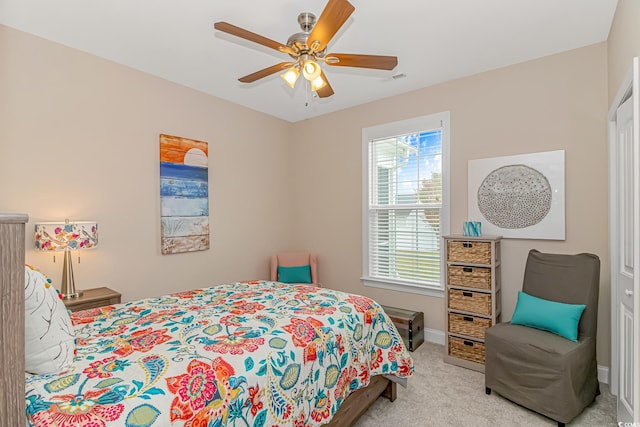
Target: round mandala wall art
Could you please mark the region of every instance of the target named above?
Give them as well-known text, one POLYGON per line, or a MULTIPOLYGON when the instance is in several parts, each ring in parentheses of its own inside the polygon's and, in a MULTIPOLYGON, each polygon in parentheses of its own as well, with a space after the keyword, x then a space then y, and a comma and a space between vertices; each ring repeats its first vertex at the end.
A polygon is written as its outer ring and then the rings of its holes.
POLYGON ((532 226, 543 220, 551 210, 552 190, 548 180, 544 175, 535 169, 521 164, 515 164, 498 168, 489 173, 478 188, 477 197, 477 205, 483 216, 491 223, 498 227, 506 229, 520 229, 532 226))

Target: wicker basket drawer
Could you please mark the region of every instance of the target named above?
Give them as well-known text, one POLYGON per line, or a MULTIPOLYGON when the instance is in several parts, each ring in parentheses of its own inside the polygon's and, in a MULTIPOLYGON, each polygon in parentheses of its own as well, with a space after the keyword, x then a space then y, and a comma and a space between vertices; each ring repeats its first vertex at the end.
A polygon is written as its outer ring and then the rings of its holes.
POLYGON ((479 292, 458 290, 456 289, 448 289, 448 306, 450 309, 486 315, 490 315, 492 307, 491 300, 491 294, 479 292))
POLYGON ((448 241, 447 254, 447 260, 450 262, 462 262, 478 264, 491 264, 491 242, 461 241, 448 241))
POLYGON ((455 313, 448 313, 449 330, 450 333, 458 334, 480 339, 484 339, 484 330, 492 325, 491 319, 463 315, 455 313))
POLYGON ((450 356, 459 358, 483 364, 485 363, 485 347, 484 343, 471 340, 463 339, 449 335, 448 352, 450 356))
POLYGON ((447 267, 448 271, 448 286, 460 286, 483 289, 491 289, 491 268, 483 267, 473 267, 457 265, 450 265, 447 267))

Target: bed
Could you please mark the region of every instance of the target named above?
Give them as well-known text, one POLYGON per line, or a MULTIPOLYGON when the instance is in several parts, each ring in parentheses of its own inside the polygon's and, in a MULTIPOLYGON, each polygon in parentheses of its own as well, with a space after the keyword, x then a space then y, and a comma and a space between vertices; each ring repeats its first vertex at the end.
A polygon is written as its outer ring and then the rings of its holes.
POLYGON ((395 399, 395 379, 405 379, 413 374, 413 362, 392 322, 376 302, 365 297, 312 286, 265 281, 233 283, 73 313, 71 319, 74 328, 76 353, 73 365, 68 370, 46 375, 25 375, 27 425, 42 426, 182 426, 186 427, 249 426, 291 426, 350 425, 380 393, 395 399))

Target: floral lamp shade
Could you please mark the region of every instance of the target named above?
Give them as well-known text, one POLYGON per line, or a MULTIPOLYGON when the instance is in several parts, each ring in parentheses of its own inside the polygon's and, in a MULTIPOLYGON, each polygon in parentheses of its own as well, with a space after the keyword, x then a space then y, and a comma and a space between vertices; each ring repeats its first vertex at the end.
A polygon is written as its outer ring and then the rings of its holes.
POLYGON ((53 222, 37 223, 35 226, 35 248, 42 251, 64 251, 64 261, 61 285, 61 292, 64 299, 68 299, 77 298, 82 295, 82 291, 76 291, 71 258, 70 251, 89 249, 96 247, 98 243, 98 227, 96 222, 85 221, 81 222, 71 222, 67 219, 64 223, 58 222, 53 222))
POLYGON ((98 242, 98 226, 96 222, 83 221, 85 222, 68 222, 64 223, 56 222, 39 223, 35 225, 35 247, 40 250, 47 251, 80 250, 93 248, 97 246, 98 242))

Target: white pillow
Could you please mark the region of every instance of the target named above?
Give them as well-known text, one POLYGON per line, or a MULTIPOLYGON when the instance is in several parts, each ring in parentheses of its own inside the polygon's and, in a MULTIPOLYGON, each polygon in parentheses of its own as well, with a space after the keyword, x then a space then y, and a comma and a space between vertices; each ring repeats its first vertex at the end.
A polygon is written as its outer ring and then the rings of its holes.
POLYGON ((51 280, 39 271, 27 265, 25 269, 25 371, 34 374, 47 374, 60 372, 68 369, 72 366, 75 350, 75 339, 73 327, 67 310, 58 293, 51 284, 51 280))

